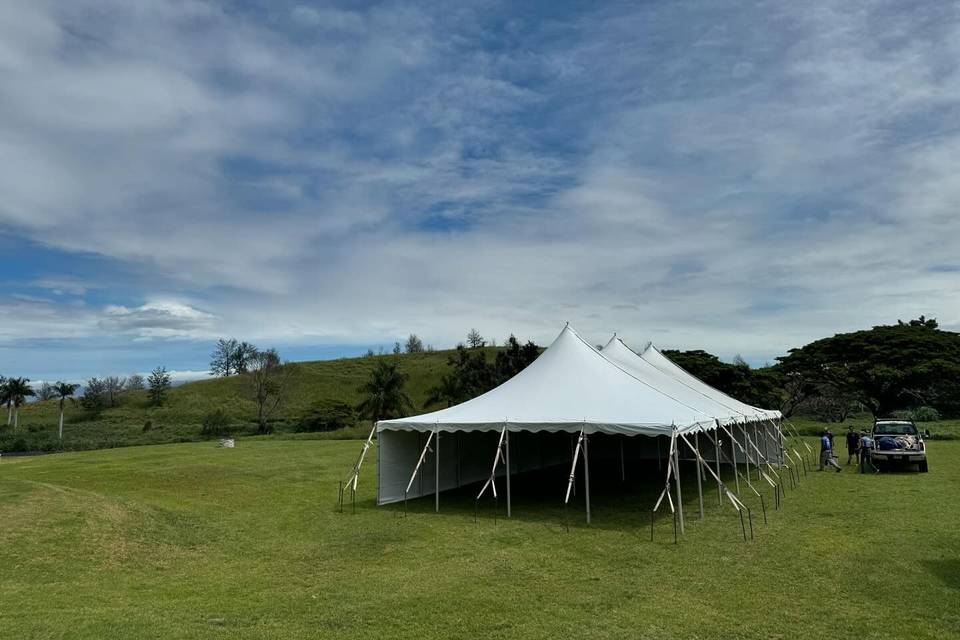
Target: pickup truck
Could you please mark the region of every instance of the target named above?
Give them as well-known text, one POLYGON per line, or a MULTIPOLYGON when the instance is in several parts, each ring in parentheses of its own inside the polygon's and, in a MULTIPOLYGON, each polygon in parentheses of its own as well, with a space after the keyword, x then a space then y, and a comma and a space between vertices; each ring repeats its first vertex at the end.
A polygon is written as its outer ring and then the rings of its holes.
POLYGON ((895 465, 917 465, 920 472, 928 472, 928 466, 924 442, 920 433, 912 421, 902 420, 885 419, 875 421, 872 437, 874 441, 874 448, 872 452, 872 461, 878 467, 889 467, 895 465))

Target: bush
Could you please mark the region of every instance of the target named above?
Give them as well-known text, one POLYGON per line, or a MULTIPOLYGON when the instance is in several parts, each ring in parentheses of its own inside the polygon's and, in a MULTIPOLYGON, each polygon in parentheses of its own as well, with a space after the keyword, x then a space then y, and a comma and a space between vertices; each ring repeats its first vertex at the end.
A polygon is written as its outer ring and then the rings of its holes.
POLYGON ((941 416, 938 410, 932 407, 926 406, 921 406, 912 411, 912 419, 916 422, 929 422, 941 420, 941 416))
POLYGON ((319 404, 308 414, 302 418, 296 426, 297 432, 318 432, 331 431, 354 426, 357 418, 354 407, 341 401, 330 401, 319 404))
POLYGON ((228 435, 231 422, 229 415, 222 409, 218 408, 208 413, 203 417, 201 435, 228 435))
POLYGON ((153 425, 151 420, 147 419, 149 420, 146 420, 143 426, 142 431, 145 433, 153 429, 153 425))

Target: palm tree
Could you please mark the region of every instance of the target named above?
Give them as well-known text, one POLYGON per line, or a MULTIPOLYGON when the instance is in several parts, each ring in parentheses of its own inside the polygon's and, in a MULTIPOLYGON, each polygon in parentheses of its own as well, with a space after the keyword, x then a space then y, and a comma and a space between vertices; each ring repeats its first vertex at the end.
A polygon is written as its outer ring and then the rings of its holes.
POLYGON ((21 378, 9 378, 6 383, 6 395, 13 408, 13 426, 15 431, 18 427, 19 421, 19 408, 26 402, 26 398, 35 395, 34 391, 29 385, 29 379, 21 378))
POLYGON ((8 414, 7 419, 7 426, 10 425, 12 418, 12 400, 8 392, 7 382, 8 380, 4 376, 0 376, 0 404, 6 404, 8 414))
POLYGON ((364 395, 364 399, 358 406, 358 410, 362 416, 370 418, 374 423, 382 419, 400 417, 407 410, 412 407, 412 403, 404 388, 409 375, 399 371, 397 363, 390 363, 384 360, 380 360, 372 371, 369 380, 359 387, 359 391, 364 395))
POLYGON ((428 389, 428 395, 423 406, 428 407, 439 404, 444 404, 449 407, 456 403, 460 402, 463 392, 455 376, 454 375, 444 374, 438 384, 428 389))
POLYGON ((62 439, 64 416, 64 407, 65 399, 73 395, 79 387, 79 384, 66 383, 58 381, 53 388, 54 392, 59 399, 59 425, 58 436, 61 441, 62 439))

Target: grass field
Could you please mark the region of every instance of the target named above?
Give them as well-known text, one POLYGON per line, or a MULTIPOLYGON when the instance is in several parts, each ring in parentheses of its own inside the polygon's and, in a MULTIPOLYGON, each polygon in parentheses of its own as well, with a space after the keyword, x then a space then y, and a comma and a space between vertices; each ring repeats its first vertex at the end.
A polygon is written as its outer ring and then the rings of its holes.
POLYGON ((559 486, 530 489, 522 475, 515 481, 514 519, 495 519, 488 503, 475 524, 472 498, 465 493, 443 496, 441 514, 432 513, 432 497, 412 503, 405 518, 401 507, 374 507, 374 463, 362 480, 356 514, 335 510, 336 481, 349 469, 360 445, 357 441, 243 439, 234 450, 218 449, 208 442, 0 459, 0 638, 225 638, 548 637, 633 638, 686 637, 715 638, 960 638, 960 441, 936 442, 930 445, 931 472, 863 476, 852 473, 810 473, 763 525, 757 508, 754 541, 743 544, 735 514, 717 506, 715 489, 706 493, 707 518, 698 522, 692 471, 685 470, 686 536, 674 546, 670 519, 660 520, 651 543, 648 510, 663 480, 634 482, 626 489, 596 477, 593 526, 585 526, 579 506, 571 510, 569 533, 563 528, 559 486))

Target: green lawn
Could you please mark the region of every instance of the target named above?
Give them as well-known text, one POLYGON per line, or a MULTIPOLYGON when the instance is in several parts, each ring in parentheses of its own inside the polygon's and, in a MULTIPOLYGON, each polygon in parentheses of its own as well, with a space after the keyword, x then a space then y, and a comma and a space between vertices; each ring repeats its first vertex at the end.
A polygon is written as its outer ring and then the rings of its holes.
POLYGON ((715 490, 707 492, 707 519, 698 522, 692 472, 685 470, 687 535, 674 546, 670 519, 659 520, 655 542, 651 543, 648 511, 660 480, 594 491, 594 526, 583 525, 580 507, 571 510, 569 533, 563 528, 559 485, 537 496, 516 479, 515 518, 492 520, 492 503, 484 506, 477 524, 469 495, 444 496, 440 515, 432 512, 432 497, 412 503, 405 518, 401 507, 374 507, 375 457, 363 477, 356 514, 335 511, 336 482, 349 469, 360 446, 358 441, 242 439, 235 450, 221 450, 206 442, 0 459, 0 638, 224 638, 553 637, 945 638, 960 637, 960 441, 932 442, 930 474, 812 473, 786 495, 780 512, 771 509, 766 527, 756 508, 754 541, 743 544, 735 514, 717 506, 715 490))

